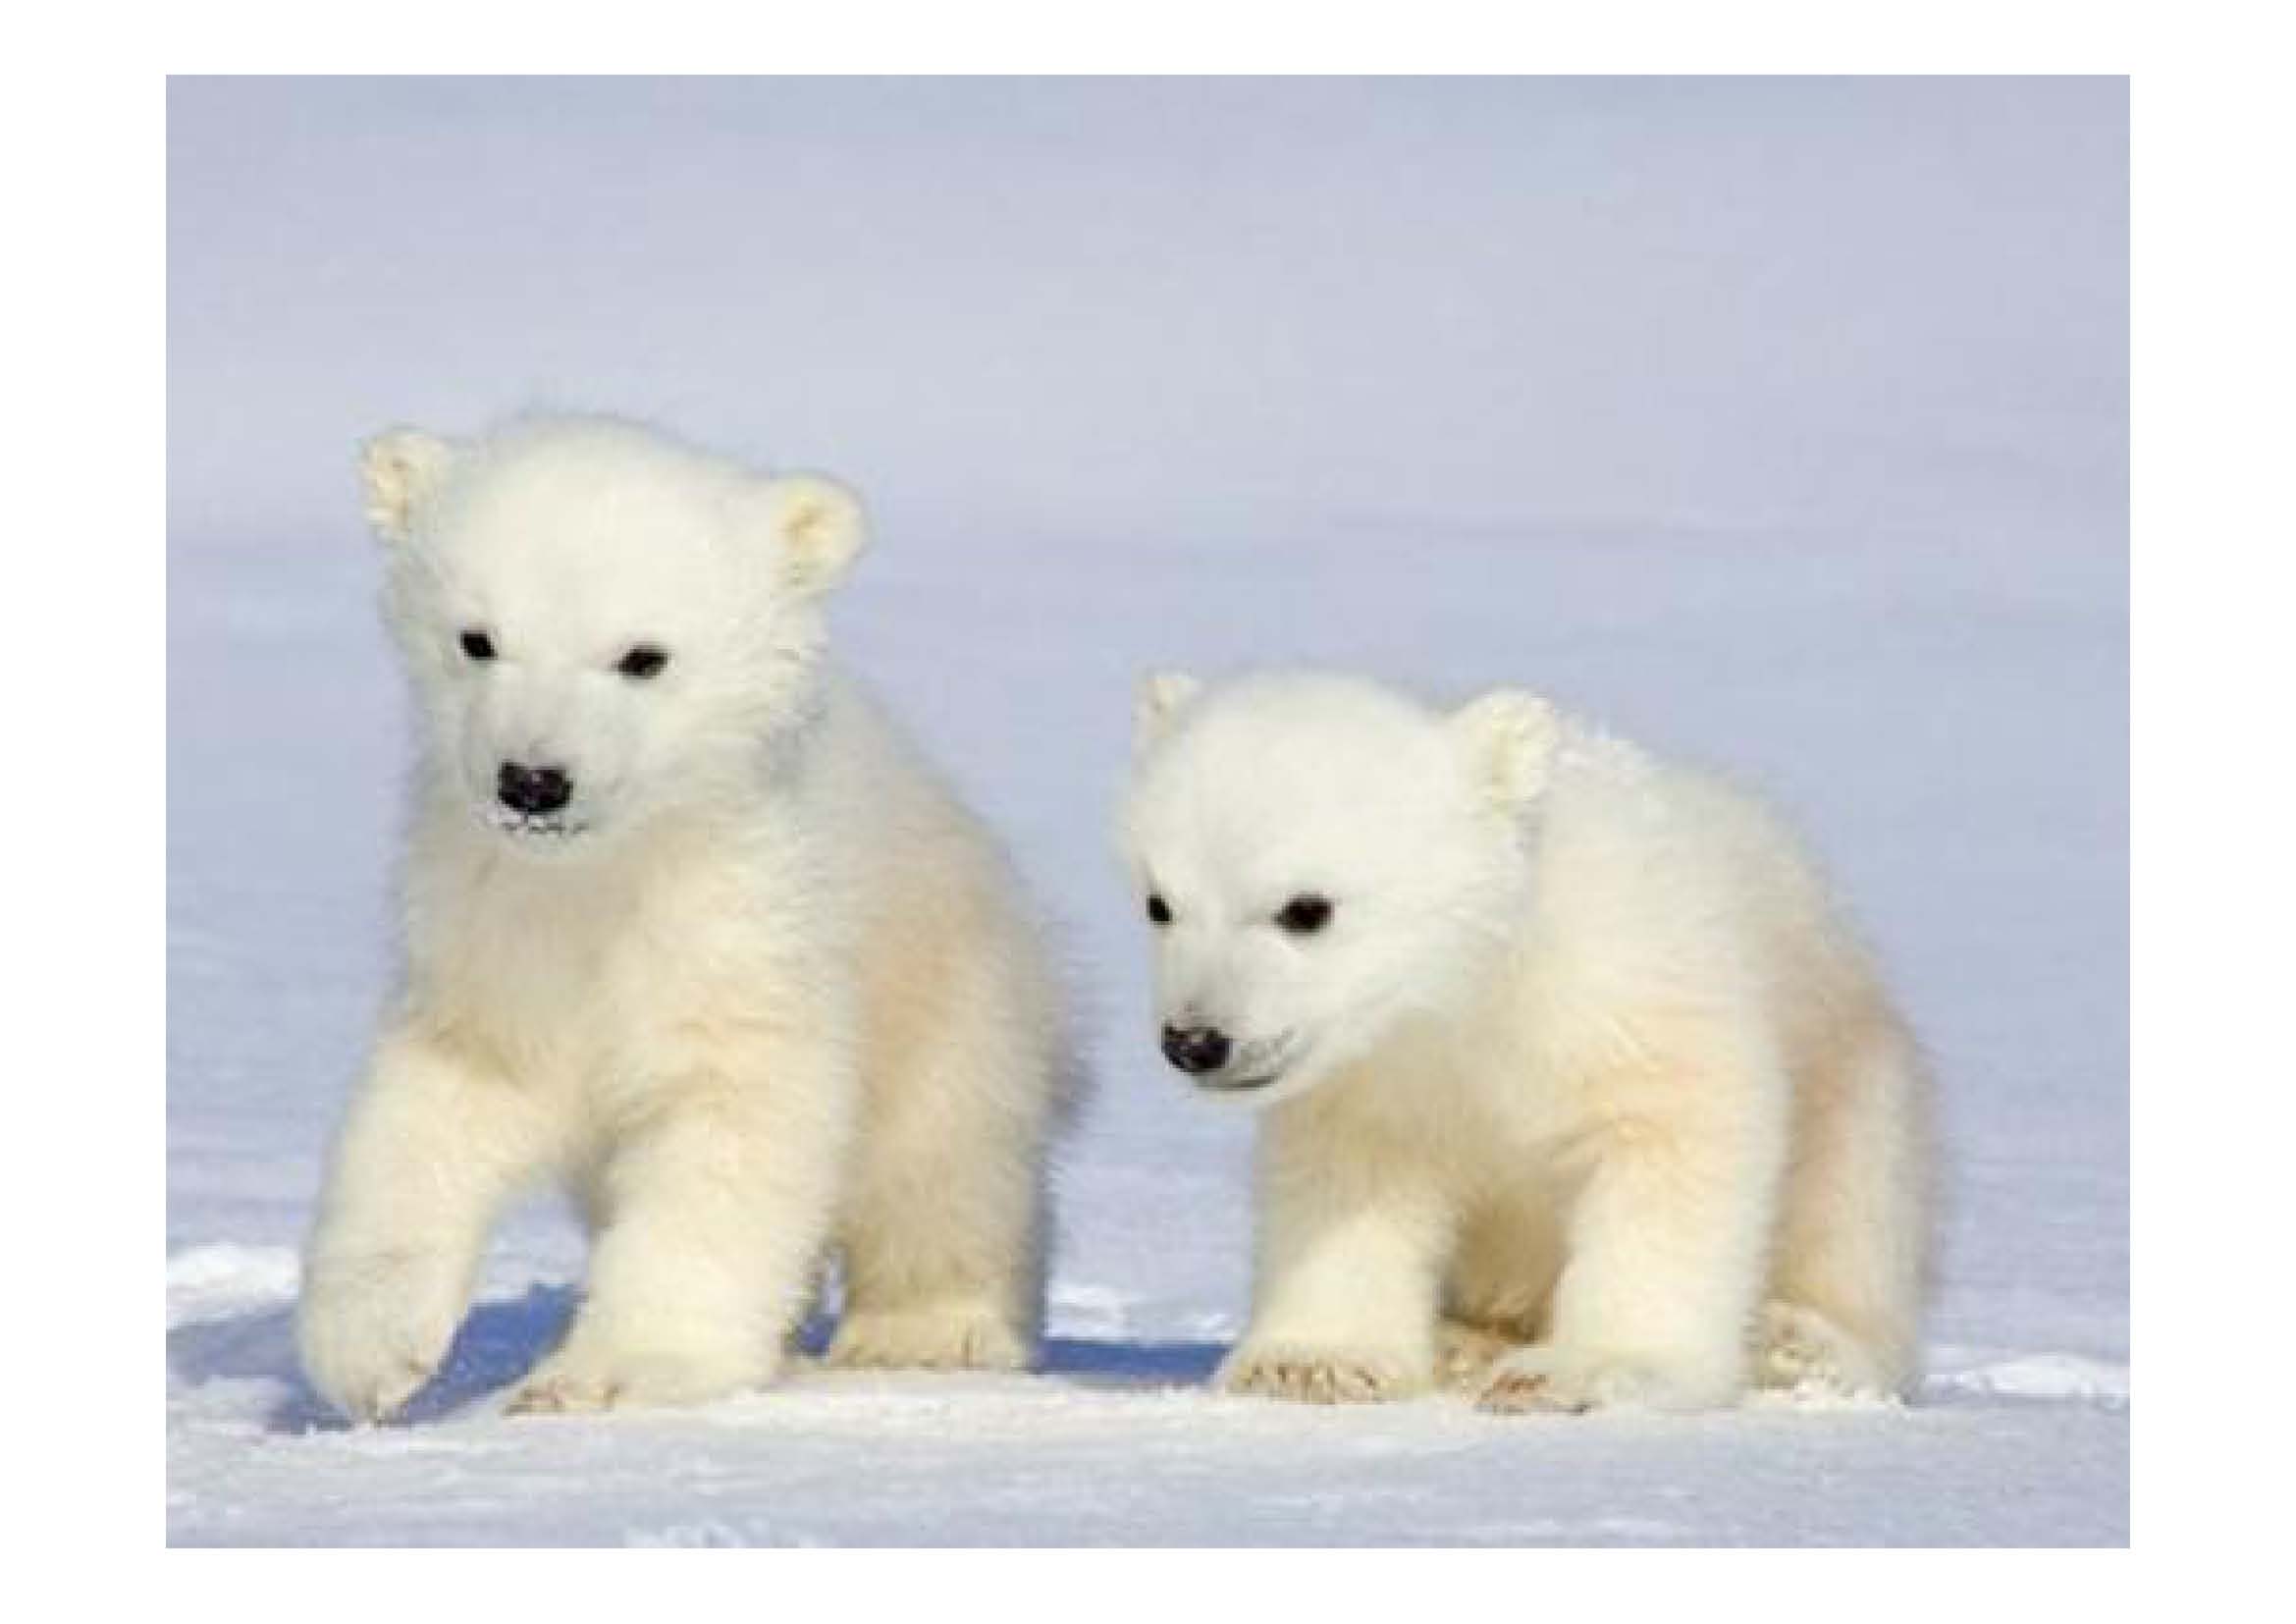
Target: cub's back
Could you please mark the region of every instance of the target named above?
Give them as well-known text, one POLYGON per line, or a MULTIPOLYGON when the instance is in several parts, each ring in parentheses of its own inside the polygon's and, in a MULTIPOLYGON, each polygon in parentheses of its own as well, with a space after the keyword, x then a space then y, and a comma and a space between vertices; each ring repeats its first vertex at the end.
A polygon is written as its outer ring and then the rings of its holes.
POLYGON ((1633 745, 1575 728, 1563 748, 1542 833, 1536 894, 1542 919, 1537 935, 1605 1001, 1664 1000, 1761 1009, 1797 1049, 1806 1031, 1875 998, 1871 963, 1803 840, 1767 802, 1719 776, 1660 759, 1633 745))

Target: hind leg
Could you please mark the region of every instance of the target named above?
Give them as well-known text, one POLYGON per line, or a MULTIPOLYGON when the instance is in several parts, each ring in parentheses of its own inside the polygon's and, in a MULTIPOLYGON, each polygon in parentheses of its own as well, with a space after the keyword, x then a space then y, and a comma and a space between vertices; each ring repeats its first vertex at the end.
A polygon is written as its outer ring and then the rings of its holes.
POLYGON ((1560 1223, 1550 1205, 1524 1201, 1494 1205, 1471 1215, 1462 1226, 1444 1293, 1443 1308, 1436 1334, 1437 1375, 1445 1386, 1478 1391, 1496 1363, 1543 1336, 1562 1259, 1560 1223))
POLYGON ((1042 1290, 1043 1155, 1056 1098, 1061 1062, 1056 1029, 1027 977, 954 996, 898 1066, 877 1079, 840 1225, 844 1309, 828 1356, 831 1364, 859 1368, 1019 1369, 1029 1363, 1038 1329, 1042 1290))
POLYGON ((1914 1375, 1928 1233, 1927 1080, 1908 1035, 1891 1021, 1860 1033, 1827 1071, 1812 1079, 1801 1113, 1769 1296, 1755 1329, 1753 1376, 1764 1387, 1852 1393, 1901 1393, 1914 1375))

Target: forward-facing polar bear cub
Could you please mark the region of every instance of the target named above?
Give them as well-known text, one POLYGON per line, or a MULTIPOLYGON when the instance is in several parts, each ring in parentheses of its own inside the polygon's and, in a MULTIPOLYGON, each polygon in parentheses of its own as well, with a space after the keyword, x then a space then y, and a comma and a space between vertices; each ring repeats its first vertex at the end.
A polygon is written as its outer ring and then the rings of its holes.
POLYGON ((560 1175, 576 1190, 594 1235, 586 1291, 570 1331, 513 1400, 535 1411, 702 1400, 771 1379, 830 1248, 842 1259, 846 1305, 830 1358, 854 1366, 1016 1367, 1028 1358, 1040 1295, 1041 1161, 1065 1067, 1054 981, 1000 851, 906 741, 826 659, 822 601, 863 542, 862 514, 848 491, 817 476, 763 477, 616 420, 523 420, 468 444, 394 430, 364 448, 366 510, 387 550, 386 615, 409 669, 423 728, 404 886, 404 983, 342 1130, 308 1252, 298 1335, 318 1391, 357 1418, 391 1414, 435 1371, 463 1313, 492 1218, 530 1175, 560 1175))
POLYGON ((1473 1383, 1496 1410, 1718 1406, 1754 1383, 1901 1391, 1914 1367, 1926 1241, 1926 1081, 1914 1044, 1819 877, 1788 833, 1743 795, 1565 718, 1530 694, 1500 690, 1445 716, 1359 679, 1284 674, 1245 679, 1204 696, 1187 677, 1149 679, 1122 839, 1155 935, 1163 1053, 1204 1092, 1269 1107, 1260 1147, 1258 1266, 1252 1326, 1219 1377, 1228 1389, 1325 1402, 1392 1398, 1445 1377, 1473 1383))

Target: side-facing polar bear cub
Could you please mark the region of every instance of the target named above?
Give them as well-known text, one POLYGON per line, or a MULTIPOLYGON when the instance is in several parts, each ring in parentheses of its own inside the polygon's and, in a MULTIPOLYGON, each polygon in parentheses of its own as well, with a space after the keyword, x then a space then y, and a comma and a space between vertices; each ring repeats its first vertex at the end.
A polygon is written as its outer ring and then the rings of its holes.
POLYGON ((1155 934, 1163 1053, 1204 1092, 1263 1106, 1255 1301, 1250 1332, 1220 1373, 1227 1389, 1324 1402, 1393 1398, 1445 1377, 1473 1384, 1495 1410, 1718 1406, 1756 1384, 1900 1391, 1913 1371, 1926 1243, 1926 1082, 1913 1041, 1795 839, 1743 795, 1561 716, 1543 699, 1502 689, 1446 716, 1360 679, 1270 674, 1202 694, 1190 677, 1149 679, 1122 839, 1155 934))
POLYGON ((1041 1157, 1065 1067, 1055 983, 1000 850, 903 738, 826 659, 823 600, 863 543, 863 518, 850 492, 818 476, 761 476, 614 419, 521 420, 468 444, 394 430, 364 448, 366 513, 387 548, 386 617, 408 665, 422 728, 404 888, 404 982, 342 1130, 308 1252, 298 1333, 306 1371, 319 1392, 356 1418, 393 1413, 436 1369, 464 1310, 491 1219, 533 1174, 571 1184, 593 1229, 587 1288, 569 1332, 512 1401, 534 1411, 701 1400, 771 1379, 830 1248, 841 1256, 846 1305, 830 1358, 862 1366, 1016 1367, 1027 1360, 1039 1305, 1041 1157))

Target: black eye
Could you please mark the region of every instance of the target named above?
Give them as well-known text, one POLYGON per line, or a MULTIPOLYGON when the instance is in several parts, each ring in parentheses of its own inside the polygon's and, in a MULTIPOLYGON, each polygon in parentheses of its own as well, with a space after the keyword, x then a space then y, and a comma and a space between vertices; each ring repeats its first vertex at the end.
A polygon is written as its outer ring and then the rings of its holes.
POLYGON ((625 677, 642 680, 656 677, 666 668, 668 658, 667 653, 657 646, 642 644, 630 648, 616 664, 616 671, 625 677))
POLYGON ((1151 893, 1147 900, 1147 914, 1149 921, 1156 926, 1168 925, 1173 917, 1171 909, 1161 894, 1151 893))
POLYGON ((496 657, 496 648, 489 634, 479 628, 462 631, 459 638, 459 646, 464 655, 473 661, 480 662, 490 661, 496 657))
POLYGON ((1275 916, 1275 921, 1282 930, 1295 935, 1309 935, 1321 931, 1329 922, 1333 912, 1333 903, 1320 894, 1307 893, 1292 897, 1275 916))

